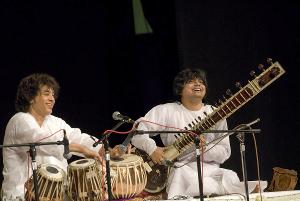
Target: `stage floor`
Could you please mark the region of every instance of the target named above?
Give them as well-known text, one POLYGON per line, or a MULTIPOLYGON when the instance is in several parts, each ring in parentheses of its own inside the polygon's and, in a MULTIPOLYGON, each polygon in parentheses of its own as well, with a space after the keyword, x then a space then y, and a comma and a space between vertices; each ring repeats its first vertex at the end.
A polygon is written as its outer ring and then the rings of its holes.
MULTIPOLYGON (((292 190, 294 191, 290 191, 270 192, 262 192, 262 201, 300 201, 300 190, 292 190)), ((204 198, 204 201, 245 201, 246 199, 244 196, 236 194, 232 195, 220 196, 208 198, 204 198)), ((252 193, 254 194, 250 194, 249 199, 251 201, 261 201, 261 198, 259 193, 252 193)), ((184 199, 175 199, 178 200, 197 201, 201 200, 199 199, 201 198, 186 198, 188 199, 182 198, 184 199)), ((158 200, 163 201, 160 199, 153 199, 153 197, 149 199, 145 198, 141 199, 144 200, 158 200)))

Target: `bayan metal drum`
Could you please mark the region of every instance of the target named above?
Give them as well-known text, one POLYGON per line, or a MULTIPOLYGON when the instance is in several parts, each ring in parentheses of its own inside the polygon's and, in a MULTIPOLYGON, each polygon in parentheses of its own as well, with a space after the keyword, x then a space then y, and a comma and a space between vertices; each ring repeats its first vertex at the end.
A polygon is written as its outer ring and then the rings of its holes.
POLYGON ((131 154, 125 154, 118 160, 111 160, 110 166, 111 172, 111 178, 112 194, 115 199, 124 198, 130 198, 142 192, 146 185, 147 179, 146 171, 144 167, 143 160, 140 156, 135 155, 131 154))
POLYGON ((67 194, 69 198, 75 201, 99 201, 103 200, 103 195, 104 191, 102 183, 102 178, 100 170, 100 165, 93 159, 79 159, 69 164, 68 169, 68 177, 67 175, 68 181, 67 194))
MULTIPOLYGON (((63 199, 64 185, 63 185, 65 174, 63 170, 57 166, 52 164, 42 164, 38 167, 37 172, 38 188, 39 196, 39 200, 42 201, 63 201, 63 199)), ((31 177, 25 184, 25 188, 27 189, 25 197, 27 201, 36 200, 34 199, 35 195, 33 181, 33 177, 31 177)))

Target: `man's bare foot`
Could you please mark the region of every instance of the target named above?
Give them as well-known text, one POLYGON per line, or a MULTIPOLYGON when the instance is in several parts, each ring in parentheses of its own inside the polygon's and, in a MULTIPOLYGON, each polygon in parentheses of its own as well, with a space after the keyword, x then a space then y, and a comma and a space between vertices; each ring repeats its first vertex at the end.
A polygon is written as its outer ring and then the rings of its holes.
POLYGON ((260 188, 259 184, 257 184, 254 189, 251 193, 256 193, 260 192, 260 188))

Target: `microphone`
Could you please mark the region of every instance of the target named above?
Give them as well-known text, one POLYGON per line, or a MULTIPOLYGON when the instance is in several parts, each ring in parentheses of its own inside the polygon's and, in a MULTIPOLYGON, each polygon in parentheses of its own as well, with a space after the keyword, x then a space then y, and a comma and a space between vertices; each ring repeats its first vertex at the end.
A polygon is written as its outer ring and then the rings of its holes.
POLYGON ((112 114, 112 118, 115 120, 117 120, 122 121, 128 123, 132 123, 132 124, 136 122, 130 118, 130 117, 122 115, 120 112, 116 111, 112 114))
POLYGON ((68 160, 69 159, 71 158, 72 154, 70 154, 69 147, 69 141, 66 135, 66 133, 65 129, 63 129, 64 135, 63 140, 64 150, 63 157, 68 160))
POLYGON ((123 143, 119 145, 122 152, 125 153, 127 149, 127 145, 128 145, 135 134, 134 130, 133 132, 131 132, 127 135, 126 139, 122 142, 123 143))

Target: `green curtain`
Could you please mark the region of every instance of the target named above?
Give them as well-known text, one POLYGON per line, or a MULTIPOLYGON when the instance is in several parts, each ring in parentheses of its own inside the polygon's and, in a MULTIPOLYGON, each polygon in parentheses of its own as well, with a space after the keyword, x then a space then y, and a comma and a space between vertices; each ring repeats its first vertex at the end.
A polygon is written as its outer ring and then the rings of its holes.
POLYGON ((144 15, 142 4, 140 0, 132 0, 133 10, 134 22, 135 30, 135 34, 146 34, 153 33, 153 31, 150 25, 144 15))

